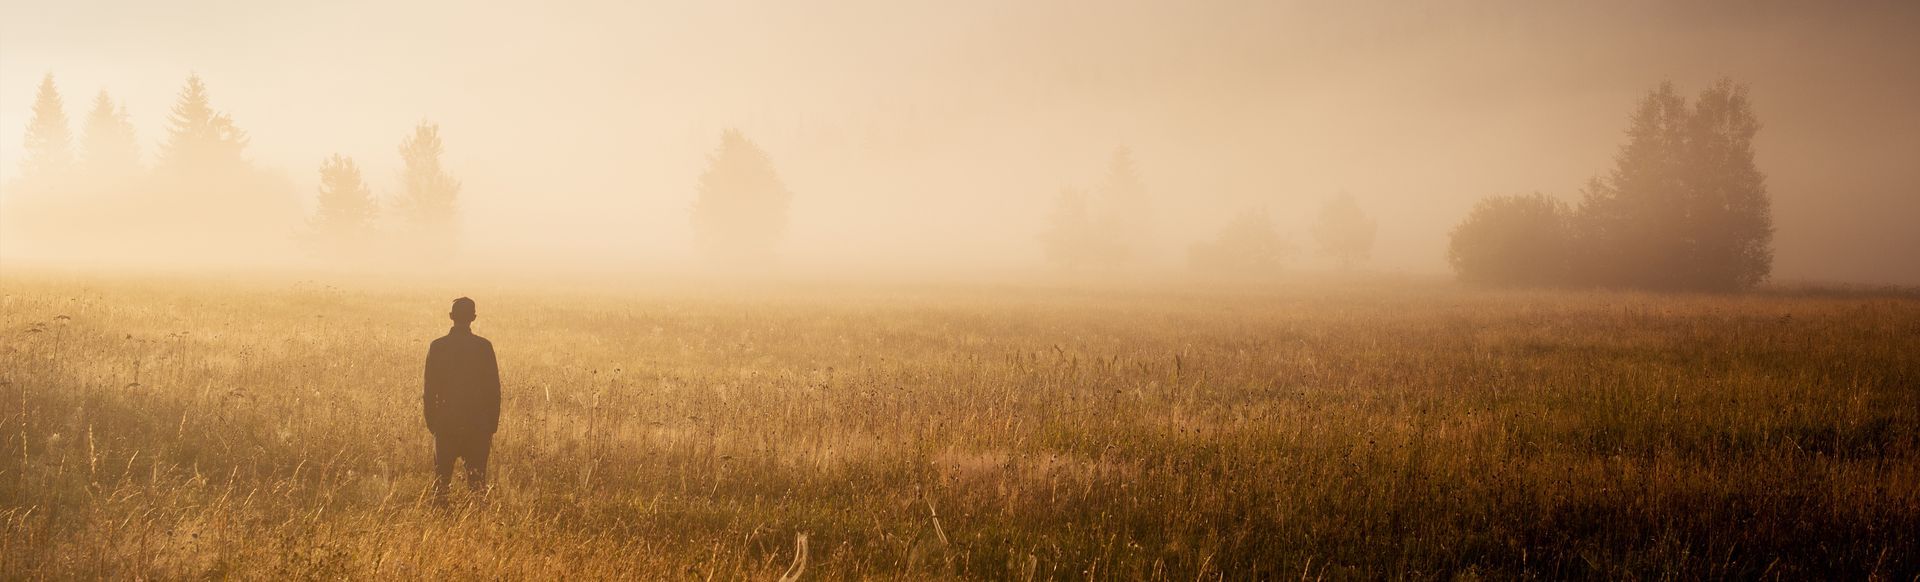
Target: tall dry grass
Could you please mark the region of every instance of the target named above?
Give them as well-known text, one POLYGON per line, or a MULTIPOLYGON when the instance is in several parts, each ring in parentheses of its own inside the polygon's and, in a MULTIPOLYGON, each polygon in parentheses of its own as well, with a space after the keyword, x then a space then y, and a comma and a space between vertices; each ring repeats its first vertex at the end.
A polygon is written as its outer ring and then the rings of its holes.
POLYGON ((796 569, 796 536, 807 535, 806 578, 1154 579, 1324 577, 1819 577, 1912 579, 1920 569, 1920 300, 1895 296, 1659 296, 1625 293, 1469 292, 1438 285, 1304 285, 1226 290, 1009 287, 808 287, 730 291, 339 289, 319 285, 10 276, 0 280, 0 578, 616 578, 775 579, 796 569), (446 301, 459 293, 480 299, 478 330, 497 345, 507 390, 489 499, 441 512, 428 503, 430 441, 419 415, 419 373, 427 342, 444 332, 446 301))

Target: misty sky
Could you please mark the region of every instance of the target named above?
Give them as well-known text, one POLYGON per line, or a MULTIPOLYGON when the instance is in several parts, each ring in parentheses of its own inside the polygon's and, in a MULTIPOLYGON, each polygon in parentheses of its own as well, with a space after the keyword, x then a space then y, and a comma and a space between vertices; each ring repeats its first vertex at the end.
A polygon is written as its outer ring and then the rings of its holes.
POLYGON ((0 2, 0 176, 17 176, 23 131, 38 78, 54 72, 77 132, 97 90, 125 100, 150 157, 173 97, 190 70, 204 76, 214 101, 252 136, 251 159, 285 173, 310 199, 321 159, 336 152, 358 159, 379 195, 395 193, 400 139, 422 118, 441 123, 447 162, 466 187, 463 201, 470 249, 507 257, 561 257, 599 261, 685 261, 692 247, 688 215, 696 180, 723 127, 739 127, 769 152, 795 196, 787 253, 798 260, 883 265, 915 261, 968 266, 1039 264, 1038 232, 1055 191, 1095 184, 1115 146, 1131 146, 1160 212, 1154 243, 1169 264, 1247 205, 1264 204, 1302 246, 1313 209, 1330 194, 1351 191, 1380 222, 1376 269, 1441 273, 1446 233, 1481 196, 1542 191, 1573 202, 1587 179, 1608 169, 1635 99, 1664 79, 1690 94, 1722 75, 1748 83, 1764 128, 1756 145, 1776 205, 1775 280, 1920 283, 1920 2, 1698 2, 1038 2, 1034 1, 555 3, 389 2, 0 2))

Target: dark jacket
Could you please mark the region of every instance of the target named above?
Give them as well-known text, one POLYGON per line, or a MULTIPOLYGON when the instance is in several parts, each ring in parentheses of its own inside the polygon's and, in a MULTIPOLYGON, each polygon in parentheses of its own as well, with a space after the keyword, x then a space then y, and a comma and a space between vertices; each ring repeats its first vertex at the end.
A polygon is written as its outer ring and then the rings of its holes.
POLYGON ((472 333, 469 328, 455 327, 449 334, 432 342, 425 366, 424 412, 429 429, 436 435, 490 435, 497 431, 500 410, 501 390, 495 353, 489 341, 472 333))

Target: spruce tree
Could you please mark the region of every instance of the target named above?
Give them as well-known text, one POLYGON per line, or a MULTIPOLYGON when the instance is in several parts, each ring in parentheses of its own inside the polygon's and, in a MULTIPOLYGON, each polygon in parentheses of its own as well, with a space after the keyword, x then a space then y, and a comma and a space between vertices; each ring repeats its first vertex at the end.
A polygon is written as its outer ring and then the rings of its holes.
POLYGON ((767 153, 734 128, 722 132, 721 144, 709 159, 709 167, 700 178, 691 215, 699 246, 709 259, 723 265, 746 266, 766 264, 773 260, 777 243, 784 236, 791 195, 777 174, 767 153))
POLYGON ((25 136, 24 157, 22 161, 23 177, 29 180, 34 180, 62 175, 72 167, 73 157, 71 133, 62 98, 51 73, 46 73, 37 90, 25 136))
POLYGON ((236 171, 246 164, 241 155, 249 140, 227 115, 214 109, 205 85, 197 73, 189 76, 168 118, 167 138, 159 156, 159 164, 163 169, 198 173, 236 171))
POLYGON ((229 260, 246 256, 261 257, 270 253, 269 248, 291 242, 289 234, 297 230, 301 217, 297 192, 283 176, 257 170, 243 155, 249 139, 230 117, 214 108, 206 84, 196 75, 189 75, 168 115, 162 147, 157 151, 147 205, 140 211, 148 214, 141 224, 153 245, 168 246, 173 253, 202 260, 229 260))

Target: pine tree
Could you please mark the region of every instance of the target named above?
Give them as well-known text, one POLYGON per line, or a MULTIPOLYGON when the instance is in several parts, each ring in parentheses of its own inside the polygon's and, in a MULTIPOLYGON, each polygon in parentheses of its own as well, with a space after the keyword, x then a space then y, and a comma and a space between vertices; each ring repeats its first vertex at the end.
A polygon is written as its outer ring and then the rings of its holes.
POLYGON ((168 136, 159 156, 160 167, 175 171, 204 172, 236 171, 246 165, 241 155, 249 140, 226 114, 216 111, 212 106, 205 84, 196 73, 189 76, 168 119, 168 136))
POLYGON ((1347 268, 1370 257, 1376 232, 1376 222, 1362 210, 1353 196, 1342 192, 1324 204, 1313 230, 1313 234, 1322 254, 1335 259, 1347 268))
POLYGON ((23 177, 30 180, 59 176, 71 169, 73 160, 72 141, 68 118, 64 110, 64 105, 51 73, 46 73, 43 77, 37 91, 25 137, 24 157, 22 161, 23 177))
POLYGON ((365 241, 371 234, 377 207, 371 191, 362 179, 361 171, 352 159, 335 154, 323 162, 319 170, 321 179, 315 213, 311 225, 316 234, 332 242, 345 243, 365 241))
POLYGON ((138 167, 139 148, 133 125, 129 120, 124 106, 117 106, 108 93, 102 90, 97 96, 92 110, 88 118, 83 139, 82 164, 92 175, 104 177, 124 176, 133 173, 138 167))
POLYGON ((167 117, 165 137, 154 158, 154 171, 142 186, 150 193, 142 210, 145 244, 169 247, 169 252, 202 260, 218 261, 267 256, 274 247, 292 242, 289 234, 297 230, 302 217, 298 202, 300 196, 283 175, 257 170, 243 155, 249 139, 229 116, 214 109, 207 86, 198 75, 189 75, 167 117))
POLYGON ((767 153, 734 128, 722 132, 721 144, 709 160, 709 167, 700 178, 691 217, 699 246, 709 259, 721 264, 744 266, 769 263, 773 259, 776 245, 785 232, 791 195, 778 176, 767 153))
POLYGON ((401 143, 399 150, 404 166, 402 176, 403 194, 399 204, 419 240, 430 254, 448 255, 457 244, 458 198, 463 185, 444 169, 441 159, 443 148, 437 124, 421 121, 401 143))

